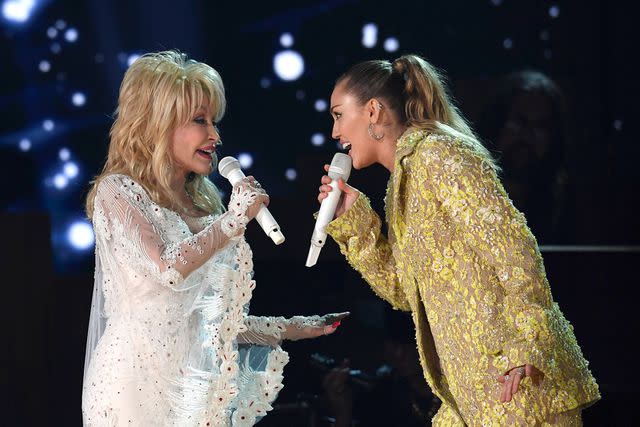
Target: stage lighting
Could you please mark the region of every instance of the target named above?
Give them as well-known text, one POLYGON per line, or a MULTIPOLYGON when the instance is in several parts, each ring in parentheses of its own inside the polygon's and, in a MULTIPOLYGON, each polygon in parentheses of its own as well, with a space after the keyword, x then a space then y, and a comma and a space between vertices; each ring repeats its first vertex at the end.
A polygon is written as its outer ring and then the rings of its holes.
POLYGON ((291 50, 286 50, 278 53, 274 56, 273 63, 274 71, 279 78, 285 81, 292 81, 297 79, 304 73, 304 59, 298 52, 291 50))
POLYGON ((384 47, 385 51, 389 52, 393 52, 397 51, 399 47, 399 43, 398 39, 393 37, 390 37, 386 39, 384 43, 384 47))
POLYGON ((506 49, 511 49, 513 46, 513 42, 511 38, 505 38, 503 41, 503 47, 506 49))
POLYGON ((26 22, 29 18, 32 12, 35 5, 35 0, 4 0, 2 7, 2 11, 4 18, 8 21, 18 23, 22 23, 26 22))
POLYGON ((65 188, 68 184, 68 179, 64 174, 60 173, 57 173, 53 178, 53 184, 56 189, 61 190, 65 188))
POLYGON ((64 20, 60 19, 56 21, 55 25, 58 30, 62 30, 66 27, 66 23, 64 20))
POLYGON ((294 40, 293 36, 289 33, 283 33, 280 37, 280 43, 283 47, 288 48, 292 46, 294 41, 294 40))
POLYGON ((321 112, 326 110, 327 108, 327 102, 323 99, 319 99, 315 101, 314 106, 316 110, 316 111, 321 112))
POLYGON ((71 153, 69 149, 67 148, 63 148, 59 150, 59 156, 60 160, 64 161, 68 161, 70 159, 71 153))
POLYGON ((294 181, 297 177, 297 173, 295 169, 291 168, 290 168, 285 171, 285 175, 286 179, 290 181, 294 181))
POLYGON ((557 18, 558 17, 560 13, 560 9, 559 6, 555 5, 554 5, 549 8, 549 13, 550 17, 555 18, 557 18))
POLYGON ((61 49, 61 47, 59 43, 52 43, 50 47, 50 49, 53 54, 57 54, 60 53, 61 49))
POLYGON ((30 140, 26 138, 24 138, 20 140, 19 145, 19 149, 24 152, 29 151, 31 148, 32 144, 30 140))
POLYGON ((83 221, 75 221, 69 228, 67 234, 67 238, 71 246, 76 249, 80 250, 84 250, 88 249, 92 247, 94 243, 94 236, 92 227, 87 222, 83 221))
POLYGON ((320 146, 324 144, 325 140, 325 138, 323 134, 321 133, 316 133, 312 135, 311 140, 312 145, 316 146, 320 146))
POLYGON ((70 179, 77 177, 79 170, 78 166, 73 162, 69 162, 65 163, 63 168, 63 172, 66 177, 70 179))
POLYGON ((51 67, 51 66, 50 62, 46 60, 42 60, 39 64, 39 70, 44 73, 50 71, 51 67))
POLYGON ((623 127, 623 121, 619 119, 615 119, 617 120, 614 120, 613 125, 614 129, 618 131, 621 131, 623 127))
POLYGON ((78 107, 83 106, 86 102, 86 97, 83 93, 79 92, 77 92, 72 95, 72 101, 73 105, 78 107))
POLYGON ((135 61, 136 60, 142 55, 139 54, 132 54, 128 56, 127 61, 127 65, 130 67, 135 61))
POLYGON ((47 30, 47 36, 52 39, 53 39, 57 36, 58 32, 58 30, 54 27, 49 27, 47 30))
POLYGON ((265 77, 260 80, 260 83, 261 87, 266 89, 267 88, 271 86, 271 81, 270 79, 265 77))
POLYGON ((47 119, 43 121, 42 126, 45 131, 50 132, 54 129, 55 125, 52 119, 47 119))
POLYGON ((375 46, 377 42, 378 29, 377 25, 372 23, 368 23, 363 26, 362 31, 362 43, 364 47, 371 48, 375 46))
POLYGON ((65 35, 65 40, 66 40, 71 43, 77 41, 78 37, 78 31, 74 28, 70 28, 66 30, 65 35))
POLYGON ((491 0, 492 5, 496 6, 500 6, 502 4, 502 0, 491 0))
POLYGON ((246 169, 251 168, 251 167, 253 163, 253 157, 248 153, 240 153, 238 156, 238 160, 242 169, 246 169))

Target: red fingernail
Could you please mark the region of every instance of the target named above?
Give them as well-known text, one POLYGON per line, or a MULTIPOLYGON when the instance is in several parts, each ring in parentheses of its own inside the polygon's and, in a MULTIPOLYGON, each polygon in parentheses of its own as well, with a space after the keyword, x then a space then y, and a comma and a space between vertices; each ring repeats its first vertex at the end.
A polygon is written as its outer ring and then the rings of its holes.
POLYGON ((333 323, 332 326, 333 328, 337 328, 339 325, 340 327, 341 321, 337 321, 333 323))

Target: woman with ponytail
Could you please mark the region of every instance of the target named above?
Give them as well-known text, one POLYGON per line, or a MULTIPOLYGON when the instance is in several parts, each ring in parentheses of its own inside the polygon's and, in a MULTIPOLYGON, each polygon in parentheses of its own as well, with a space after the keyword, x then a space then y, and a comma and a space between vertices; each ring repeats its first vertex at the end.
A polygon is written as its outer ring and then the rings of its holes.
MULTIPOLYGON (((569 324, 552 297, 537 242, 527 226, 524 216, 514 208, 498 177, 499 168, 454 105, 438 71, 423 58, 409 54, 392 61, 368 61, 357 64, 338 79, 331 97, 331 114, 334 120, 333 135, 349 153, 357 170, 379 162, 390 172, 385 203, 388 236, 381 234, 381 222, 365 195, 342 181, 338 182, 343 194, 334 219, 326 228, 352 266, 359 271, 375 292, 395 308, 411 312, 416 329, 416 339, 425 379, 443 403, 432 424, 442 426, 536 425, 581 426, 581 410, 600 399, 598 388, 569 324)), ((321 203, 331 189, 328 176, 322 176, 318 199, 321 203)))

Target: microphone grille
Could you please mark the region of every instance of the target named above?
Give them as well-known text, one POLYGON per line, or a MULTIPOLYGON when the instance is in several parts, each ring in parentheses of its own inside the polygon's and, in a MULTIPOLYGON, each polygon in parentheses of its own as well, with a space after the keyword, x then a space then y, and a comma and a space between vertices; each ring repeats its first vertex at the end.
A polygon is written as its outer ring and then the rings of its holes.
POLYGON ((227 156, 220 160, 218 167, 219 173, 225 178, 227 178, 230 172, 236 169, 240 169, 240 164, 237 159, 231 156, 227 156))
POLYGON ((330 169, 329 176, 334 179, 341 178, 346 182, 349 178, 352 167, 352 161, 351 157, 346 154, 342 153, 336 153, 332 160, 330 169))

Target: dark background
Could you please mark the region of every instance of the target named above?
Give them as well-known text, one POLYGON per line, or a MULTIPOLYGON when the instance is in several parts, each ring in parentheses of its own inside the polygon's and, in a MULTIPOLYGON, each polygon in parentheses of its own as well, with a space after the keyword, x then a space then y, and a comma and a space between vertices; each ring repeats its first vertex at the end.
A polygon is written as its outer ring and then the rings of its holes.
MULTIPOLYGON (((285 386, 278 403, 296 402, 300 393, 319 393, 320 385, 307 364, 310 353, 320 352, 339 359, 349 356, 353 367, 372 370, 378 365, 379 336, 386 331, 384 306, 344 261, 332 241, 325 246, 316 268, 304 268, 322 165, 336 152, 328 112, 314 109, 316 99, 328 100, 335 79, 352 63, 373 58, 393 59, 404 53, 418 53, 444 71, 460 108, 478 130, 506 74, 523 69, 539 70, 554 80, 565 96, 567 138, 560 148, 572 184, 565 200, 568 214, 558 230, 538 235, 554 296, 571 322, 600 387, 604 399, 584 413, 585 425, 629 425, 638 419, 632 406, 639 396, 633 384, 637 365, 632 349, 638 336, 637 308, 640 229, 637 217, 638 145, 631 132, 637 114, 636 77, 630 73, 636 46, 633 14, 624 2, 507 0, 461 1, 287 1, 246 3, 226 1, 49 1, 36 1, 28 21, 18 24, 0 16, 0 94, 1 214, 3 287, 8 295, 1 298, 3 358, 1 425, 81 425, 80 400, 85 339, 93 277, 93 247, 75 249, 66 237, 71 224, 84 220, 83 205, 89 180, 99 172, 105 158, 112 113, 129 55, 176 48, 220 71, 227 90, 228 112, 220 125, 224 144, 222 155, 252 154, 254 164, 245 171, 256 176, 272 196, 271 208, 288 240, 275 248, 254 224, 246 235, 253 248, 258 286, 251 304, 254 314, 294 315, 349 310, 353 313, 335 336, 287 345, 293 360, 285 370, 285 386), (298 80, 281 81, 273 70, 273 55, 285 49, 279 41, 283 32, 293 35, 292 49, 303 55, 306 70, 298 80), (79 173, 59 189, 52 182, 64 165, 59 151, 66 148, 79 173), (367 22, 378 25, 377 44, 371 48, 362 46, 362 28, 367 22), (388 53, 382 45, 387 37, 397 37, 400 49, 388 53), (87 102, 77 107, 70 101, 75 92, 83 92, 87 102), (326 140, 320 147, 310 144, 312 133, 322 133, 326 140), (69 43, 64 36, 70 28, 77 30, 78 40, 69 43), (285 170, 292 168, 297 172, 296 180, 287 180, 285 170), (41 123, 53 119, 54 129, 47 132, 41 123), (46 73, 38 68, 44 59, 51 65, 46 73), (19 146, 25 138, 31 143, 26 152, 19 146)), ((351 184, 368 194, 379 212, 388 175, 380 166, 352 173, 351 184)), ((228 192, 228 184, 213 176, 223 192, 228 192)), ((490 145, 491 136, 479 135, 490 145)))

